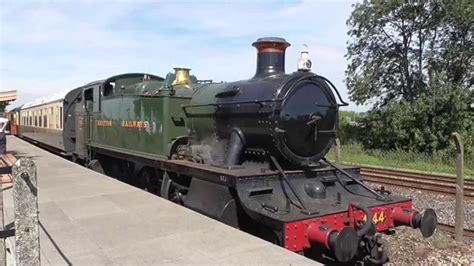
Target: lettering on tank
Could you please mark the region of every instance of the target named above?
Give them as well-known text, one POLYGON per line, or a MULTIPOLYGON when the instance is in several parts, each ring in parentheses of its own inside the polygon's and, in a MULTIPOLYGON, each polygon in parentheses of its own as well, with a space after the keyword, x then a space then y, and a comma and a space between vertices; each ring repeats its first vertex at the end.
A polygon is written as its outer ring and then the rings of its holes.
POLYGON ((122 121, 122 128, 132 128, 145 129, 150 128, 149 122, 147 121, 122 121))
POLYGON ((97 126, 100 127, 112 127, 112 121, 110 120, 97 120, 96 123, 97 126))

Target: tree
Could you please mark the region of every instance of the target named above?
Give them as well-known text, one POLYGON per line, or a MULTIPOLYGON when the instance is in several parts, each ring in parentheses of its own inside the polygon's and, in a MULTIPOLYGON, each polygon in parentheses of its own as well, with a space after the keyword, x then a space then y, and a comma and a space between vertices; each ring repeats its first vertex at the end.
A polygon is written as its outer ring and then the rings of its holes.
MULTIPOLYGON (((413 150, 433 154, 453 148, 449 136, 454 130, 462 133, 467 143, 472 143, 474 132, 473 117, 469 105, 473 102, 474 66, 474 6, 473 1, 366 1, 356 4, 352 13, 347 22, 350 39, 346 56, 349 61, 346 77, 350 98, 358 104, 375 103, 363 120, 364 129, 363 144, 369 148, 413 150)), ((465 146, 470 149, 471 144, 465 146)), ((467 154, 472 154, 468 149, 467 154)))
POLYGON ((442 79, 433 81, 431 90, 439 96, 433 97, 423 94, 413 102, 395 102, 389 103, 383 108, 372 110, 366 116, 362 118, 361 123, 364 127, 364 134, 360 136, 365 147, 388 150, 398 149, 435 154, 446 149, 454 153, 453 142, 449 139, 452 132, 457 131, 463 135, 466 149, 466 155, 472 156, 472 145, 474 141, 474 123, 469 105, 474 93, 464 89, 460 86, 447 83, 442 79))
POLYGON ((346 74, 346 81, 351 99, 360 105, 376 100, 375 108, 382 107, 390 102, 408 101, 413 102, 421 95, 428 92, 435 73, 444 73, 449 81, 456 84, 462 84, 466 87, 472 86, 474 80, 472 74, 474 67, 473 61, 474 49, 473 33, 474 29, 474 14, 472 2, 468 1, 415 1, 411 2, 397 1, 366 1, 355 5, 353 13, 347 22, 350 29, 348 33, 351 38, 349 42, 346 56, 350 61, 346 74))
POLYGON ((0 102, 0 113, 4 113, 6 109, 6 108, 9 104, 9 102, 0 102))

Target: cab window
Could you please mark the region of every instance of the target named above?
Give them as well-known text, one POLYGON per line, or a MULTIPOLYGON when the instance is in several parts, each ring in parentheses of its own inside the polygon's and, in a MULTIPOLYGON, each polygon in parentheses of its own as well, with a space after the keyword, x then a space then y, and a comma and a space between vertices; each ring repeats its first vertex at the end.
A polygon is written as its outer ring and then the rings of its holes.
POLYGON ((115 93, 115 82, 109 82, 105 84, 104 83, 103 91, 103 95, 104 97, 113 96, 115 93))

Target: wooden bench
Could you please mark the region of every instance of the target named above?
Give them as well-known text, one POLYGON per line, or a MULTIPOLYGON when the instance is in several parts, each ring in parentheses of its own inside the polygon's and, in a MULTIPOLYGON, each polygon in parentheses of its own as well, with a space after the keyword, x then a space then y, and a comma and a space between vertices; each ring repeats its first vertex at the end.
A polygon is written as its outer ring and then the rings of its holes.
POLYGON ((12 179, 11 172, 12 167, 15 163, 17 159, 14 155, 8 153, 6 154, 1 155, 0 160, 0 183, 3 184, 7 184, 12 183, 12 179))

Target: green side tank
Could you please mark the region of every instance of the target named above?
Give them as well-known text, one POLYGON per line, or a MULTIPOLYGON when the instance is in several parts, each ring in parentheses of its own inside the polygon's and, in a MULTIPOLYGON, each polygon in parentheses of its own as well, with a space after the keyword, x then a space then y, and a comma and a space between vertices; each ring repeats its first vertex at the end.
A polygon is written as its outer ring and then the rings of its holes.
POLYGON ((196 77, 189 75, 189 69, 181 68, 175 68, 175 73, 169 73, 166 78, 157 78, 149 79, 145 74, 140 82, 123 82, 127 79, 121 75, 110 78, 104 81, 101 92, 100 112, 92 113, 90 120, 91 130, 90 146, 97 148, 144 157, 165 159, 169 157, 173 142, 187 135, 185 116, 181 106, 189 103, 193 93, 192 84, 197 82, 196 77), (112 88, 111 92, 106 88, 112 88))

